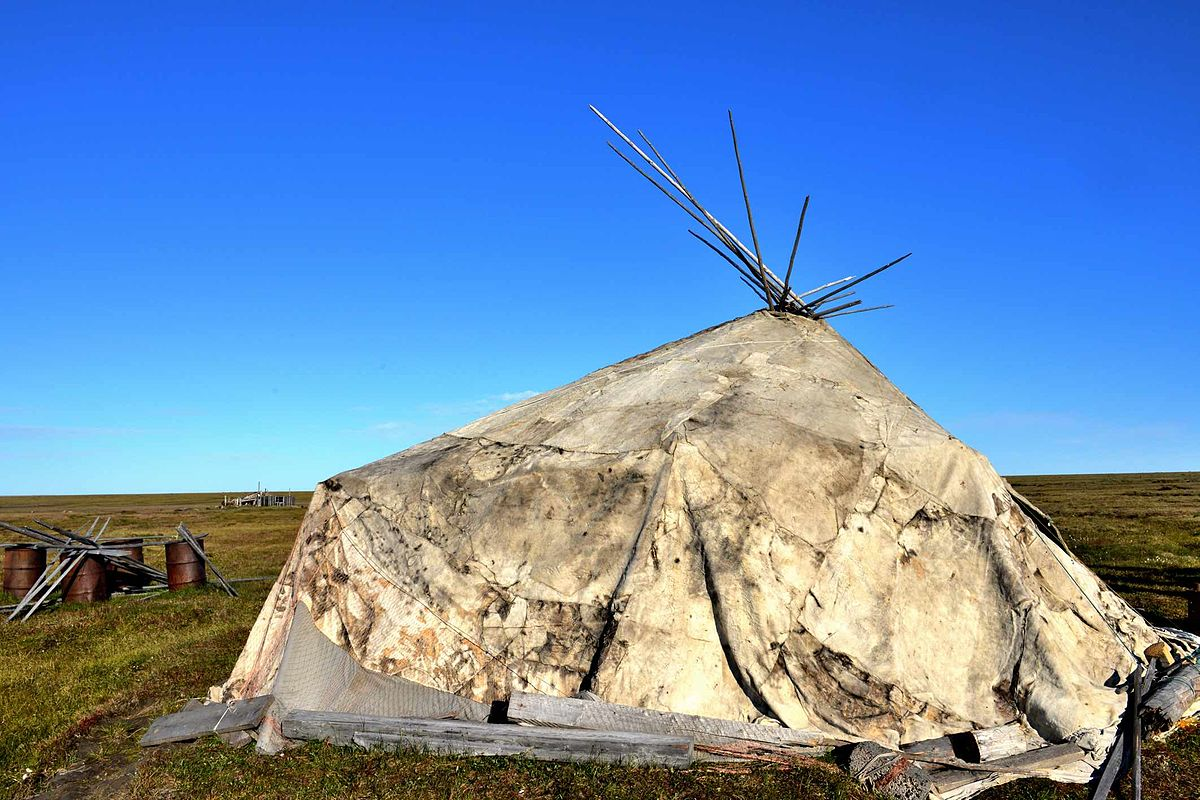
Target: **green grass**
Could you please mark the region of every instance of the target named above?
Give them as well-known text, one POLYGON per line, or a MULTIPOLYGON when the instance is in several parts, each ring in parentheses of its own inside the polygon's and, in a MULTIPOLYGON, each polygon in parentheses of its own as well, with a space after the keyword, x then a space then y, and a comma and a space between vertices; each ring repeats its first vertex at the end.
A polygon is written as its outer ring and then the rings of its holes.
MULTIPOLYGON (((443 758, 411 753, 362 753, 315 743, 270 759, 210 742, 140 752, 135 743, 149 721, 226 678, 271 583, 239 583, 240 599, 229 598, 212 588, 140 600, 127 598, 93 606, 66 607, 3 628, 4 644, 0 657, 0 797, 25 798, 45 789, 56 797, 113 796, 129 798, 282 797, 530 798, 865 798, 855 784, 828 764, 813 761, 784 770, 768 767, 680 770, 538 763, 521 759, 443 758)), ((1180 592, 1200 580, 1200 473, 1146 475, 1021 477, 1013 485, 1055 518, 1076 554, 1156 622, 1181 626, 1187 610, 1180 592)), ((33 517, 76 528, 98 514, 113 515, 112 534, 164 534, 182 520, 194 531, 208 533, 207 551, 229 577, 275 575, 290 549, 309 496, 297 495, 298 508, 218 510, 220 495, 0 497, 0 519, 25 524, 33 517)), ((1146 799, 1200 797, 1200 732, 1187 732, 1147 748, 1146 799)), ((986 793, 985 800, 1057 800, 1086 797, 1085 789, 1024 780, 986 793)), ((147 551, 148 560, 162 562, 160 549, 147 551)))
MULTIPOLYGON (((267 582, 237 584, 241 597, 233 599, 210 587, 144 599, 121 597, 107 603, 66 607, 38 615, 23 623, 1 624, 4 644, 0 660, 0 690, 4 711, 0 726, 0 796, 28 797, 55 772, 76 767, 71 750, 100 721, 128 716, 152 717, 176 708, 189 697, 200 696, 229 673, 270 586, 267 582)), ((144 495, 140 496, 0 497, 0 520, 28 524, 33 517, 71 528, 89 524, 96 514, 112 515, 111 536, 165 534, 182 520, 196 533, 209 533, 205 548, 227 577, 275 576, 289 551, 305 508, 219 510, 220 495, 144 495)), ((147 548, 146 561, 162 567, 163 548, 147 548)), ((123 736, 124 746, 136 745, 136 734, 123 736)), ((296 498, 306 505, 308 494, 296 498)))
POLYGON ((1076 555, 1128 601, 1143 611, 1152 622, 1180 627, 1186 618, 1186 602, 1181 592, 1200 583, 1200 473, 1157 473, 1153 474, 1021 477, 1009 479, 1017 489, 1053 517, 1076 555))

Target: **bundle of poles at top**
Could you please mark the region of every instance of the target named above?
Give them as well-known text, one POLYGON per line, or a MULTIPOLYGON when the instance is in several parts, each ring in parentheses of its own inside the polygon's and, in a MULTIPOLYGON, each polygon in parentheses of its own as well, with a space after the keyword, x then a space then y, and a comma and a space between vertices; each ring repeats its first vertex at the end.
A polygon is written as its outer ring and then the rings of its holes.
POLYGON ((814 319, 819 319, 890 308, 891 304, 861 308, 862 299, 840 303, 857 293, 851 288, 908 259, 910 252, 860 277, 851 275, 797 294, 791 284, 793 270, 810 198, 805 196, 785 276, 781 279, 767 266, 763 258, 750 204, 732 111, 729 112, 729 123, 753 247, 749 248, 702 206, 659 151, 640 129, 637 134, 657 159, 651 157, 594 106, 588 107, 639 157, 661 178, 661 182, 640 167, 616 145, 609 141, 608 146, 628 164, 688 214, 709 236, 689 228, 689 233, 722 258, 739 273, 739 277, 770 309, 814 319), (812 299, 807 299, 825 290, 830 290, 812 299))

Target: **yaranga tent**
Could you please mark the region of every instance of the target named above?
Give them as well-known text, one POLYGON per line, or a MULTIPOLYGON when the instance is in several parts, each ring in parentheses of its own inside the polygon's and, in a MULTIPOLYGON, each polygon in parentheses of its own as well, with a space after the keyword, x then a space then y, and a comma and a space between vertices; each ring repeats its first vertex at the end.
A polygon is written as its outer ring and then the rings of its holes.
MULTIPOLYGON (((869 740, 890 747, 1016 724, 1029 747, 1071 743, 1070 758, 1014 771, 1087 781, 1112 747, 1148 646, 1157 645, 1168 660, 1188 656, 1200 641, 1154 628, 1071 554, 1049 520, 1001 479, 985 458, 938 425, 777 278, 772 282, 749 263, 746 272, 772 306, 614 365, 318 486, 294 547, 229 680, 212 699, 275 696, 260 744, 295 710, 484 721, 495 702, 531 694, 747 723, 736 730, 798 731, 824 742, 869 740)), ((1013 775, 998 769, 976 773, 960 795, 1013 775)))

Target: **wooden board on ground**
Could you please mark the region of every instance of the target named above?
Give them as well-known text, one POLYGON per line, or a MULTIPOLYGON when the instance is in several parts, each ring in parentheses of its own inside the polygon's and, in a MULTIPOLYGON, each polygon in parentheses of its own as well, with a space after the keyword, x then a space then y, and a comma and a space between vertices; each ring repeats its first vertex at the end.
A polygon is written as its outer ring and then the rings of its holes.
POLYGON ((197 739, 205 735, 230 733, 252 729, 260 724, 274 698, 271 694, 256 697, 227 704, 221 703, 196 704, 190 703, 181 711, 158 718, 151 725, 140 741, 141 746, 146 747, 197 739))
POLYGON ((599 701, 514 692, 510 698, 507 712, 509 720, 537 726, 612 731, 629 731, 689 737, 700 745, 730 745, 747 742, 762 743, 784 747, 799 754, 812 755, 826 752, 843 741, 835 740, 821 732, 762 725, 670 712, 657 711, 599 701))
POLYGON ((1084 751, 1074 744, 1064 743, 1051 745, 1015 755, 975 765, 970 765, 969 769, 949 769, 933 773, 932 778, 938 792, 946 792, 978 781, 990 772, 1027 775, 1039 771, 1062 767, 1075 762, 1084 757, 1084 751))
POLYGON ((367 747, 412 748, 435 752, 471 755, 520 755, 542 760, 618 762, 686 766, 693 761, 693 742, 685 737, 626 732, 570 730, 450 720, 376 717, 365 715, 310 711, 293 711, 282 720, 283 735, 292 739, 320 740, 342 745, 355 744, 367 747))

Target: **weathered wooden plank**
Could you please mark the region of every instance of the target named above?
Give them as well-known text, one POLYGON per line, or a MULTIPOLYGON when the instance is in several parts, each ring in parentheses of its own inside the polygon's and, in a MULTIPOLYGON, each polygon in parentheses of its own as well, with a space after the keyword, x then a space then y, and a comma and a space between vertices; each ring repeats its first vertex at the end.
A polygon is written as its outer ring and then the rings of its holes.
POLYGON ((151 724, 139 743, 143 747, 155 746, 169 743, 193 740, 212 732, 214 728, 226 711, 226 705, 219 703, 212 703, 182 710, 156 719, 151 724))
POLYGON ((282 721, 283 735, 293 739, 315 739, 340 744, 357 744, 368 747, 416 748, 438 752, 478 755, 521 755, 543 760, 629 762, 685 766, 693 762, 693 740, 684 737, 613 731, 589 731, 508 725, 454 720, 435 720, 411 718, 390 718, 328 712, 292 711, 282 721))
POLYGON ((212 730, 216 733, 230 733, 255 728, 260 724, 267 711, 274 700, 273 696, 268 694, 233 702, 227 706, 227 710, 212 730))
POLYGON ((153 722, 140 741, 141 746, 145 747, 196 739, 209 734, 221 734, 247 730, 259 726, 274 698, 270 694, 228 703, 189 704, 178 712, 161 717, 153 722))
POLYGON ((983 775, 991 772, 1025 774, 1061 767, 1075 762, 1084 756, 1084 751, 1074 744, 1065 743, 1051 745, 1011 756, 975 765, 961 765, 955 769, 948 769, 931 774, 937 792, 946 792, 980 780, 983 775))
POLYGON ((754 724, 686 714, 645 709, 599 701, 515 692, 510 697, 507 714, 510 720, 541 726, 613 731, 630 731, 691 737, 700 745, 727 745, 734 742, 762 742, 796 749, 797 753, 810 754, 824 752, 845 740, 836 740, 821 732, 754 724))

